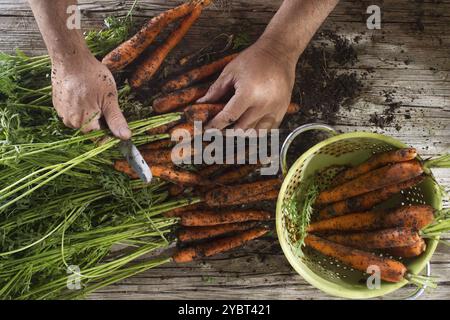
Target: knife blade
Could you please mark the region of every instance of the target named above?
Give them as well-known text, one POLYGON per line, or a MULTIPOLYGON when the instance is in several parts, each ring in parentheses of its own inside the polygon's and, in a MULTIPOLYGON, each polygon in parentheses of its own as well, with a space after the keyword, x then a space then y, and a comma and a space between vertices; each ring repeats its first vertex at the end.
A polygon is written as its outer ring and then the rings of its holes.
POLYGON ((150 168, 144 159, 142 155, 133 143, 129 140, 119 142, 119 149, 122 154, 130 165, 138 175, 143 182, 147 183, 151 182, 153 176, 150 168))

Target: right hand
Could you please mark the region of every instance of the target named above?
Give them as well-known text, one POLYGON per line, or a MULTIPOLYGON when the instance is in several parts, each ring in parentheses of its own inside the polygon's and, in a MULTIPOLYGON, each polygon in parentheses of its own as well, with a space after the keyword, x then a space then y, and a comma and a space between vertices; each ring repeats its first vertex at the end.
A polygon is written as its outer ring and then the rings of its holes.
POLYGON ((131 132, 118 104, 118 95, 115 81, 110 71, 93 56, 90 53, 81 55, 77 57, 53 61, 52 68, 53 104, 58 114, 66 126, 73 128, 81 128, 81 132, 86 132, 101 129, 100 120, 102 116, 112 133, 117 137, 123 140, 131 139, 131 132))

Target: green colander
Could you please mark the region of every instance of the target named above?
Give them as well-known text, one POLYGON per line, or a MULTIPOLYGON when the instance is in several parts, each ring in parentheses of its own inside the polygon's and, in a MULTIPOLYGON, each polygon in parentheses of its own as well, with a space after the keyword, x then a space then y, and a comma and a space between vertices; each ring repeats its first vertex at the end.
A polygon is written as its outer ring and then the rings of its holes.
MULTIPOLYGON (((283 252, 294 269, 308 282, 315 287, 331 295, 344 298, 363 299, 378 297, 390 294, 409 283, 405 280, 398 283, 381 282, 380 288, 370 289, 366 284, 367 275, 341 264, 339 261, 324 256, 311 250, 299 249, 292 234, 296 232, 289 223, 288 214, 286 207, 301 184, 320 172, 319 187, 324 187, 330 183, 338 168, 343 166, 360 164, 376 153, 407 147, 405 144, 391 137, 375 133, 359 132, 339 134, 331 127, 323 124, 308 124, 298 128, 291 133, 285 141, 281 150, 281 165, 284 178, 277 202, 276 215, 276 227, 278 236, 283 252), (321 130, 330 133, 331 137, 317 144, 301 155, 287 171, 286 158, 287 150, 294 139, 300 134, 309 130, 321 130)), ((419 204, 428 204, 438 210, 442 210, 442 197, 437 182, 430 176, 418 185, 403 191, 388 201, 384 206, 419 204)), ((430 266, 429 262, 438 244, 438 239, 427 239, 427 250, 417 258, 403 261, 411 274, 419 274, 426 268, 426 275, 430 276, 430 266)), ((413 293, 409 298, 416 298, 423 293, 424 287, 413 293)))

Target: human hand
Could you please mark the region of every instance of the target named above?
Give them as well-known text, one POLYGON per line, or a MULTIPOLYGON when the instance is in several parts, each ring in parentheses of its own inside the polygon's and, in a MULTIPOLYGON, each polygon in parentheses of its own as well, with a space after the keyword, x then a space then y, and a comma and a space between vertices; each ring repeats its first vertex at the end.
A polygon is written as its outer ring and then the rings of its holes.
POLYGON ((222 99, 234 90, 234 94, 220 113, 208 123, 207 128, 223 129, 233 123, 235 128, 244 129, 254 128, 259 129, 268 129, 277 128, 283 119, 290 101, 295 78, 295 69, 297 58, 289 53, 277 48, 277 43, 267 38, 260 38, 257 42, 242 52, 231 62, 225 68, 217 80, 210 88, 206 95, 197 101, 199 103, 216 102, 222 99))
POLYGON ((118 104, 118 95, 115 81, 110 71, 94 57, 89 53, 75 57, 71 57, 67 59, 53 61, 52 68, 53 104, 59 115, 66 126, 73 128, 81 128, 81 132, 86 132, 101 129, 100 120, 103 115, 106 123, 114 135, 121 139, 126 140, 131 138, 131 132, 118 104))

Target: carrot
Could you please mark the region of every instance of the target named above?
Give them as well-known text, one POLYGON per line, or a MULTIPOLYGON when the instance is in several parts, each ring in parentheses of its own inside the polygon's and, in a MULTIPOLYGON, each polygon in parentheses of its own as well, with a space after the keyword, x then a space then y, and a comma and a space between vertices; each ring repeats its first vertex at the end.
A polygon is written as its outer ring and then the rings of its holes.
POLYGON ((410 206, 403 206, 389 212, 379 211, 356 213, 349 214, 320 221, 310 224, 307 231, 309 232, 342 231, 353 231, 372 230, 396 227, 407 227, 416 230, 420 230, 431 223, 434 218, 434 209, 428 205, 414 205, 410 206))
POLYGON ((221 111, 222 111, 225 105, 223 104, 194 104, 186 108, 185 112, 186 121, 189 122, 200 121, 204 123, 211 119, 221 111))
MULTIPOLYGON (((180 149, 180 153, 178 154, 174 152, 169 148, 165 149, 151 150, 141 150, 141 154, 146 162, 150 165, 161 164, 171 164, 176 161, 180 162, 188 159, 192 156, 194 151, 191 150, 191 154, 183 154, 184 149, 180 149)), ((115 161, 115 166, 118 171, 122 171, 119 169, 127 167, 128 163, 126 160, 121 159, 115 161)))
POLYGON ((202 208, 203 204, 201 203, 196 203, 173 209, 162 214, 166 217, 178 217, 182 215, 187 212, 189 212, 193 210, 197 210, 202 208))
POLYGON ((221 253, 228 251, 232 249, 240 246, 247 242, 262 236, 268 232, 268 229, 262 227, 258 227, 240 233, 236 235, 223 238, 213 241, 215 242, 206 243, 180 249, 173 255, 173 260, 177 263, 189 262, 195 259, 199 258, 212 256, 221 253))
POLYGON ((153 135, 166 133, 169 129, 181 122, 181 120, 178 120, 161 126, 149 129, 147 132, 148 135, 153 135))
POLYGON ((213 164, 205 167, 204 167, 198 171, 198 174, 203 177, 209 177, 213 176, 217 173, 221 171, 225 168, 226 168, 226 165, 217 164, 213 164))
POLYGON ((326 236, 325 238, 331 241, 356 248, 363 249, 380 249, 396 247, 408 246, 413 244, 420 240, 420 237, 417 231, 409 228, 392 228, 390 229, 385 229, 377 231, 353 233, 349 234, 337 234, 326 236))
MULTIPOLYGON (((200 121, 204 123, 210 120, 214 117, 221 111, 222 111, 226 104, 195 104, 193 105, 187 106, 185 112, 184 110, 186 121, 189 122, 200 121)), ((290 103, 287 110, 287 114, 294 114, 299 111, 300 107, 297 103, 290 103)))
POLYGON ((202 186, 207 185, 211 185, 211 182, 207 179, 204 178, 193 172, 185 171, 177 169, 173 166, 167 165, 164 166, 160 165, 152 165, 151 169, 153 176, 175 183, 189 186, 194 185, 200 185, 202 186))
POLYGON ((288 107, 286 113, 286 114, 290 115, 288 114, 293 114, 297 113, 300 109, 300 105, 299 105, 296 103, 291 102, 288 107))
POLYGON ((385 257, 381 257, 372 253, 359 250, 329 241, 323 238, 311 234, 305 237, 305 245, 327 256, 334 258, 351 267, 362 272, 367 272, 368 267, 375 265, 379 267, 381 279, 388 282, 399 282, 403 280, 408 269, 400 262, 385 257))
POLYGON ((218 212, 206 210, 207 211, 198 211, 184 212, 180 217, 181 219, 179 223, 183 226, 209 226, 223 224, 242 222, 251 221, 267 221, 271 220, 272 216, 270 212, 258 210, 234 210, 222 212, 218 212))
POLYGON ((137 68, 132 74, 129 80, 130 84, 133 88, 138 88, 151 79, 154 75, 170 52, 182 39, 197 19, 199 18, 203 8, 203 4, 198 4, 188 16, 182 20, 178 28, 171 33, 163 44, 155 49, 137 68))
POLYGON ((394 256, 402 257, 405 258, 409 258, 418 256, 425 252, 426 248, 426 242, 422 239, 421 239, 415 243, 414 244, 409 246, 397 247, 386 249, 386 252, 394 256))
MULTIPOLYGON (((193 123, 181 123, 177 125, 169 130, 169 134, 171 135, 171 139, 174 139, 174 141, 177 137, 181 142, 182 138, 178 136, 181 133, 185 134, 184 130, 185 131, 189 134, 189 137, 194 138, 196 132, 195 131, 195 127, 193 123)), ((203 133, 201 132, 197 133, 199 134, 203 133)))
POLYGON ((183 193, 185 189, 184 186, 176 184, 172 184, 169 188, 168 191, 170 196, 174 197, 179 195, 183 193))
POLYGON ((390 198, 401 191, 419 184, 424 180, 425 176, 421 174, 421 176, 396 184, 391 185, 384 188, 369 192, 361 195, 336 202, 329 205, 319 211, 319 215, 321 219, 325 219, 353 212, 360 212, 372 208, 376 205, 390 198))
POLYGON ((347 170, 337 175, 334 179, 334 184, 341 184, 347 181, 351 180, 364 174, 388 164, 412 160, 417 157, 417 153, 416 149, 412 148, 404 148, 387 152, 376 154, 361 164, 347 170))
POLYGON ((162 87, 162 92, 169 92, 181 89, 189 86, 195 83, 205 79, 221 70, 231 61, 239 54, 235 53, 224 57, 205 65, 193 69, 166 82, 162 87))
POLYGON ((166 113, 187 105, 195 101, 205 95, 209 88, 210 84, 203 84, 201 85, 194 86, 177 91, 168 94, 164 96, 158 98, 153 101, 153 108, 156 113, 166 113))
POLYGON ((124 42, 105 56, 102 61, 112 72, 121 70, 133 61, 151 44, 159 33, 168 25, 174 21, 190 13, 198 3, 198 1, 191 1, 182 4, 172 9, 166 11, 151 19, 132 37, 128 40, 124 42))
POLYGON ((215 178, 213 182, 216 184, 222 185, 226 185, 238 182, 242 179, 246 177, 251 173, 255 171, 260 166, 257 164, 249 164, 247 165, 241 165, 236 168, 231 168, 224 173, 215 178))
POLYGON ((242 223, 233 223, 202 227, 190 227, 178 230, 177 237, 180 242, 188 242, 205 239, 221 236, 225 234, 240 231, 244 231, 252 228, 256 226, 257 222, 246 222, 242 223))
POLYGON ((416 160, 411 160, 409 161, 401 162, 385 166, 362 175, 341 185, 336 186, 321 192, 317 198, 316 205, 322 205, 343 200, 369 192, 383 188, 393 184, 397 184, 419 176, 423 173, 423 168, 420 162, 416 160))
MULTIPOLYGON (((272 197, 274 193, 268 194, 272 191, 278 192, 279 188, 281 184, 280 180, 275 178, 275 179, 264 180, 255 182, 230 186, 223 186, 206 192, 203 198, 206 204, 211 207, 218 207, 234 205, 253 202, 257 201, 257 197, 259 195, 266 193, 272 197)), ((265 197, 259 197, 258 199, 261 199, 265 197)))
POLYGON ((156 150, 170 148, 174 146, 175 144, 175 142, 170 140, 171 139, 164 139, 156 141, 140 146, 139 145, 139 150, 156 150))
POLYGON ((114 163, 114 169, 119 172, 121 172, 127 175, 132 179, 138 179, 139 177, 138 175, 132 168, 128 163, 126 160, 119 159, 121 160, 116 160, 114 163))

